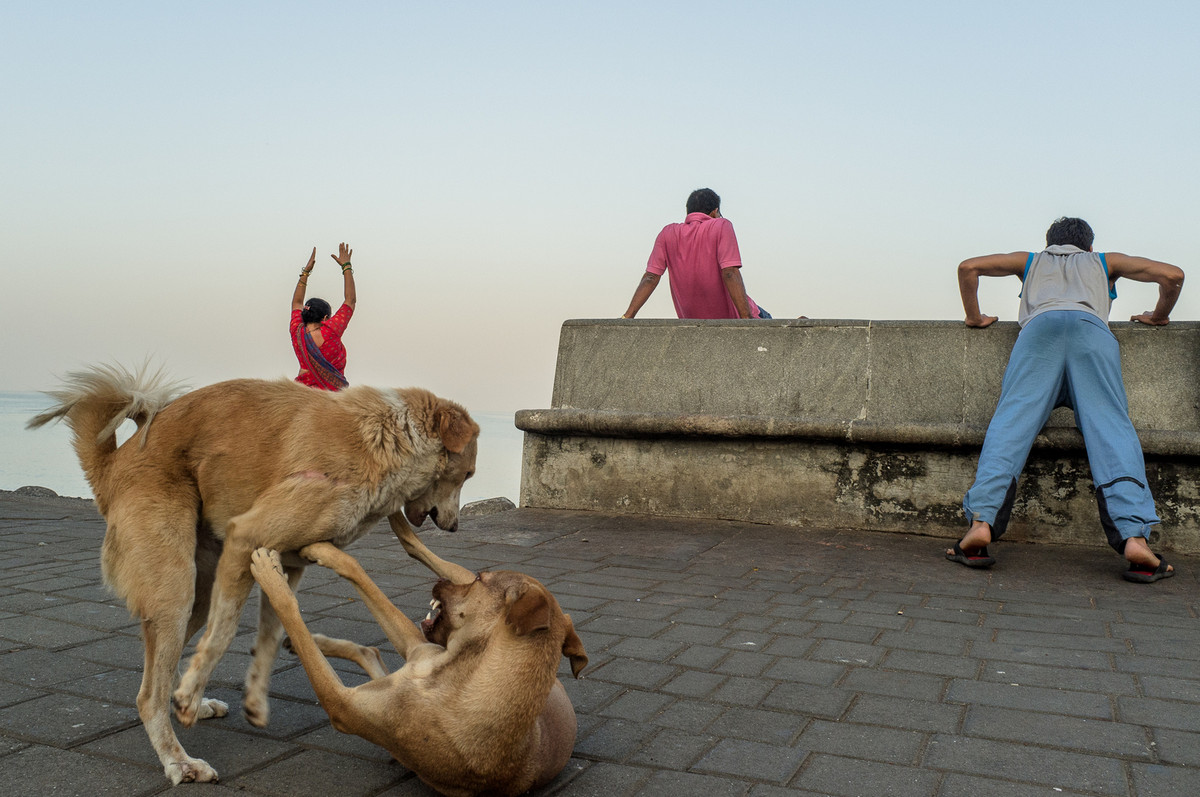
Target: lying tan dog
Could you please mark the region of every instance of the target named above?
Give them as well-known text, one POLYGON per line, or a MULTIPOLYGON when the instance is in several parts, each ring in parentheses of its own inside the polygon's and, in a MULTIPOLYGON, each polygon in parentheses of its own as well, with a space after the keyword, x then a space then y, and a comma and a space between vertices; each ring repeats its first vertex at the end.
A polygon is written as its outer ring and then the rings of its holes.
MULTIPOLYGON (((456 529, 460 487, 473 474, 479 428, 462 407, 420 389, 382 390, 359 386, 334 394, 286 381, 237 380, 209 386, 176 398, 178 390, 160 376, 103 366, 69 376, 65 387, 49 394, 59 403, 29 422, 31 428, 63 416, 72 430, 74 446, 107 524, 101 559, 103 578, 140 621, 146 660, 138 700, 139 715, 171 782, 217 780, 217 772, 203 760, 189 757, 178 741, 170 721, 169 703, 183 646, 206 621, 208 626, 174 695, 176 715, 185 728, 199 719, 226 714, 224 702, 203 699, 204 686, 237 631, 237 622, 252 585, 250 554, 261 545, 292 552, 319 540, 347 546, 386 516, 408 551, 433 567, 439 562, 414 536, 402 512, 417 526, 429 515, 441 529, 456 529), (126 417, 135 420, 139 433, 117 448, 115 430, 126 417)), ((243 707, 248 720, 260 728, 268 722, 268 681, 283 631, 268 601, 262 601, 253 659, 246 677, 243 707)), ((288 554, 284 570, 293 587, 307 562, 288 554)))
POLYGON ((545 586, 527 575, 506 571, 472 573, 444 562, 433 592, 432 611, 419 629, 372 583, 354 557, 324 542, 303 548, 301 554, 349 579, 406 664, 389 675, 375 650, 309 633, 277 552, 263 548, 253 552, 251 570, 280 618, 321 703, 337 731, 355 734, 384 748, 431 787, 447 795, 517 795, 550 782, 565 767, 574 747, 577 717, 556 672, 561 655, 567 657, 577 678, 588 659, 571 621, 545 586), (354 689, 344 686, 325 655, 356 660, 373 679, 354 689))

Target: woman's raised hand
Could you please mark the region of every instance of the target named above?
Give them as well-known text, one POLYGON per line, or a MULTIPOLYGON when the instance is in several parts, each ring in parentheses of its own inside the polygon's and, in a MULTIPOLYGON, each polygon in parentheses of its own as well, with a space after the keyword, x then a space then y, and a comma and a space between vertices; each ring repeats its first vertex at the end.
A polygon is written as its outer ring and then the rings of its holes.
POLYGON ((303 270, 306 274, 313 270, 315 264, 316 250, 315 245, 307 263, 303 270))
POLYGON ((331 256, 338 264, 341 267, 350 262, 352 254, 352 249, 344 242, 339 245, 339 254, 331 256))

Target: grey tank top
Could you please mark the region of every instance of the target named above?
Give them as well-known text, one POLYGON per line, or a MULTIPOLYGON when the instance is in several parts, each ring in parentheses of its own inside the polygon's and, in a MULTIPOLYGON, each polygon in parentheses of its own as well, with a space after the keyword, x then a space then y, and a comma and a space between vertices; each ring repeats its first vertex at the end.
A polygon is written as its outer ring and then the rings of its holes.
POLYGON ((1107 323, 1112 300, 1117 295, 1110 285, 1107 266, 1103 254, 1085 251, 1071 245, 1055 245, 1031 256, 1025 272, 1017 322, 1023 327, 1033 318, 1042 313, 1054 310, 1076 310, 1090 313, 1107 323))

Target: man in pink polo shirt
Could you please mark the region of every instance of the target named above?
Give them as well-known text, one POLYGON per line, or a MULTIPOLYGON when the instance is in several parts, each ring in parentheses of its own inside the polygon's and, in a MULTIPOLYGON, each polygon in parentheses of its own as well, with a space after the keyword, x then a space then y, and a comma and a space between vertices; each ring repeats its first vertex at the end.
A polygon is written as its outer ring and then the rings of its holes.
POLYGON ((682 319, 771 318, 746 293, 740 274, 741 258, 732 224, 720 214, 720 198, 713 190, 705 188, 692 192, 687 201, 685 222, 668 224, 658 235, 646 268, 623 318, 633 318, 654 291, 663 273, 668 270, 671 293, 678 317, 682 319))

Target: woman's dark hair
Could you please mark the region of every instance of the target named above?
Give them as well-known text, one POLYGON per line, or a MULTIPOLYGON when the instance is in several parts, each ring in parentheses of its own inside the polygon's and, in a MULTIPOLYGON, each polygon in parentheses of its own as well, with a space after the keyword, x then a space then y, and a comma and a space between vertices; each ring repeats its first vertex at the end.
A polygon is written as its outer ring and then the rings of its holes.
POLYGON ((1094 241, 1094 232, 1088 223, 1082 219, 1071 217, 1061 217, 1051 224, 1046 234, 1046 240, 1047 246, 1060 245, 1073 245, 1085 251, 1090 251, 1094 241))
POLYGON ((331 315, 331 305, 323 299, 315 298, 307 300, 302 311, 301 319, 305 323, 311 323, 320 322, 331 315))
POLYGON ((709 214, 720 208, 720 198, 713 190, 706 188, 702 188, 692 192, 687 201, 686 208, 687 213, 699 212, 709 214))

